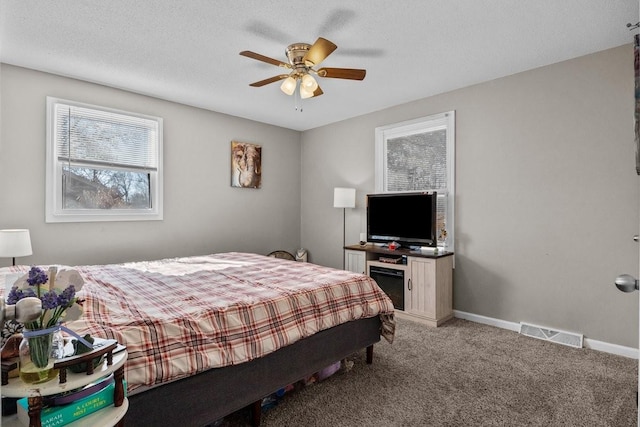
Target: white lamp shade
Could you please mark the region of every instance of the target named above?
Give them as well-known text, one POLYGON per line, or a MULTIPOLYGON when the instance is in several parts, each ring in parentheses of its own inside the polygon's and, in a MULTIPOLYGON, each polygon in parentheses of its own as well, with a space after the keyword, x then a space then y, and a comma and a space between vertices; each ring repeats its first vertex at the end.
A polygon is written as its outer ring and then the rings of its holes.
POLYGON ((313 92, 302 86, 300 86, 300 98, 305 99, 310 98, 313 96, 313 92))
POLYGON ((0 231, 0 257, 13 257, 11 258, 33 255, 30 238, 30 234, 28 229, 5 229, 0 231))
POLYGON ((283 82, 281 86, 281 90, 286 94, 291 96, 294 92, 296 88, 297 84, 297 80, 290 76, 283 81, 283 82))
POLYGON ((318 87, 318 84, 316 80, 311 76, 312 75, 306 74, 302 77, 301 86, 303 87, 309 91, 313 93, 318 87))
POLYGON ((300 88, 300 95, 301 99, 306 99, 314 96, 314 92, 302 86, 300 88))
POLYGON ((355 208, 356 190, 353 188, 334 188, 334 208, 355 208))

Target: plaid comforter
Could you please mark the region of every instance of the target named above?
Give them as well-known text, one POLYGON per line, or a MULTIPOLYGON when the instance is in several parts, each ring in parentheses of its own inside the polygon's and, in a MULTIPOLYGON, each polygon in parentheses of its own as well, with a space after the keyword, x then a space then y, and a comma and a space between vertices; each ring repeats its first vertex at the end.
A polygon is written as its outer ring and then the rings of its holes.
POLYGON ((127 346, 129 358, 125 368, 130 392, 142 386, 151 386, 181 378, 212 368, 242 363, 265 355, 322 330, 353 320, 381 315, 383 322, 382 335, 390 342, 393 338, 394 326, 392 302, 369 277, 341 270, 247 253, 226 253, 212 255, 113 265, 103 265, 75 267, 86 281, 78 296, 86 299, 83 318, 66 326, 82 335, 88 333, 95 337, 112 338, 127 346))

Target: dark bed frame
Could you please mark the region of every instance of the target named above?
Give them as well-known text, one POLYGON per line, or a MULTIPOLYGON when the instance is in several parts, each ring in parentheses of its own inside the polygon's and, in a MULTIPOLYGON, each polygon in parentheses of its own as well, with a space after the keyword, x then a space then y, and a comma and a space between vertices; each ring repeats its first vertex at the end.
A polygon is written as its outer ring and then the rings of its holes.
POLYGON ((372 363, 374 344, 380 341, 381 319, 377 317, 348 322, 320 332, 268 355, 242 364, 213 369, 133 395, 129 397, 130 406, 124 420, 127 427, 158 425, 173 425, 202 427, 249 405, 252 409, 252 422, 254 426, 260 425, 261 403, 263 398, 283 387, 296 382, 366 347, 368 364, 372 363))

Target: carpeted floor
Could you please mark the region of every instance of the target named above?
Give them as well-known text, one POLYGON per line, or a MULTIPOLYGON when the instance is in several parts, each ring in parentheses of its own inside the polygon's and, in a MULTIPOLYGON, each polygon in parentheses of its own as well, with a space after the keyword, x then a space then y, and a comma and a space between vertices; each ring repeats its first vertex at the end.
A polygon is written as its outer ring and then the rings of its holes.
MULTIPOLYGON (((354 365, 323 381, 286 394, 276 406, 263 413, 262 426, 539 426, 637 426, 636 392, 638 384, 638 364, 636 360, 587 349, 577 349, 526 337, 514 332, 455 318, 438 329, 399 319, 395 340, 392 346, 383 340, 375 346, 373 365, 366 365, 363 351, 350 358, 354 365)), ((224 419, 224 426, 247 425, 246 414, 240 412, 224 419)))

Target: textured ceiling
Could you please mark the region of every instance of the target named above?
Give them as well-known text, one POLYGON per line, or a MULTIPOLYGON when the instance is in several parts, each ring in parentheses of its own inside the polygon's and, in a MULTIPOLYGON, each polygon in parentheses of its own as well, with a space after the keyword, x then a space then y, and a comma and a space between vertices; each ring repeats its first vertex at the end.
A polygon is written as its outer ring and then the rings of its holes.
POLYGON ((634 33, 625 26, 639 21, 638 0, 487 0, 326 1, 239 0, 232 1, 184 0, 0 0, 0 58, 2 62, 67 76, 297 130, 305 130, 473 84, 629 43, 634 33), (250 83, 283 73, 284 69, 240 56, 241 50, 249 50, 284 61, 286 45, 296 42, 312 43, 321 35, 339 46, 321 65, 328 67, 364 68, 368 71, 364 81, 318 79, 325 95, 302 101, 303 112, 295 110, 294 98, 281 93, 278 82, 261 88, 249 87, 250 83))

